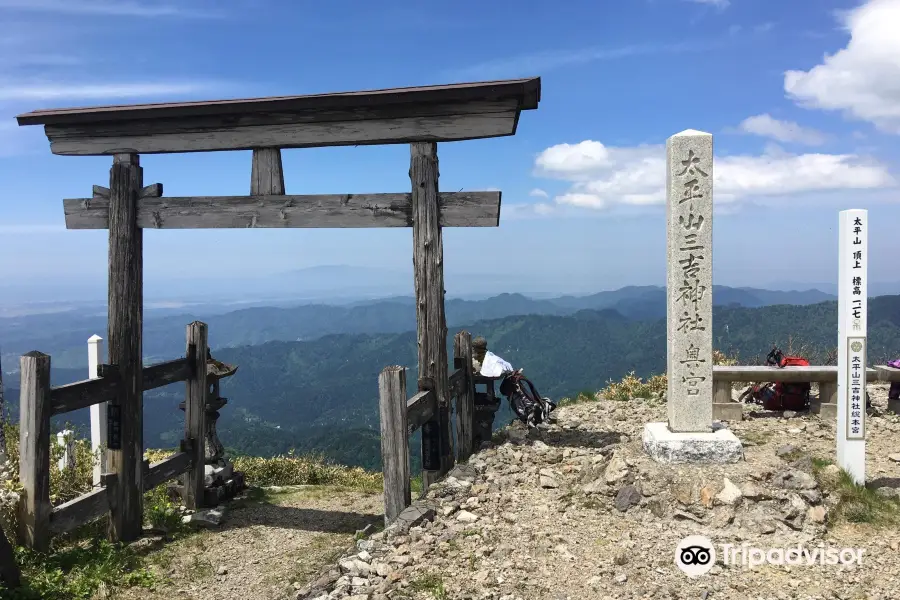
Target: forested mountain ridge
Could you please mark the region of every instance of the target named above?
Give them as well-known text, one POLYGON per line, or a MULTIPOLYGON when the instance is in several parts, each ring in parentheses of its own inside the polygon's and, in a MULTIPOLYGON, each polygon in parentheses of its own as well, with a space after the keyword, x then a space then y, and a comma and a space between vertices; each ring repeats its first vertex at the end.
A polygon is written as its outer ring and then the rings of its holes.
MULTIPOLYGON (((237 374, 222 383, 222 392, 230 402, 221 412, 219 433, 227 447, 246 453, 266 455, 290 450, 320 451, 343 463, 378 467, 378 373, 389 364, 409 365, 408 381, 415 381, 416 343, 414 331, 401 333, 354 335, 328 335, 313 341, 293 342, 276 341, 262 344, 213 349, 216 358, 240 366, 237 374)), ((632 371, 643 377, 666 371, 666 333, 665 320, 637 321, 626 318, 613 309, 584 310, 568 315, 528 315, 478 321, 450 328, 448 355, 452 357, 452 334, 462 328, 487 339, 491 350, 526 372, 542 393, 556 399, 583 391, 600 389, 610 379, 617 379, 632 371)), ((805 306, 778 305, 759 308, 715 307, 713 322, 714 345, 719 350, 739 356, 743 364, 757 364, 776 343, 786 351, 805 352, 814 363, 825 361, 837 343, 837 306, 835 301, 805 306)), ((179 384, 145 393, 145 437, 147 446, 174 446, 183 434, 183 413, 176 408, 185 386, 179 384)), ((869 357, 872 364, 900 355, 900 296, 885 296, 869 299, 869 357)), ((87 370, 54 370, 53 379, 56 384, 84 378, 87 370)), ((7 377, 7 397, 12 405, 17 403, 16 376, 7 377)), ((75 423, 87 424, 87 411, 69 415, 75 423)), ((497 424, 510 414, 505 410, 497 424)))
MULTIPOLYGON (((156 362, 177 356, 184 351, 184 326, 194 320, 201 320, 209 324, 209 340, 212 348, 261 344, 270 341, 307 341, 331 334, 374 334, 407 332, 415 329, 415 313, 413 299, 400 297, 347 305, 308 304, 289 308, 277 307, 256 307, 209 315, 189 313, 145 318, 143 348, 146 362, 156 362)), ((481 300, 448 299, 446 303, 447 327, 456 328, 476 322, 518 315, 571 315, 580 310, 614 309, 626 317, 639 320, 665 318, 665 288, 654 286, 632 286, 582 297, 569 296, 552 299, 533 299, 520 294, 504 294, 481 300)), ((105 315, 73 313, 57 313, 0 319, 0 341, 8 370, 21 354, 36 349, 51 355, 55 364, 61 367, 87 367, 85 342, 93 334, 106 335, 105 315)), ((714 286, 714 302, 717 306, 734 305, 753 307, 775 304, 804 304, 833 298, 818 291, 787 292, 714 286)))

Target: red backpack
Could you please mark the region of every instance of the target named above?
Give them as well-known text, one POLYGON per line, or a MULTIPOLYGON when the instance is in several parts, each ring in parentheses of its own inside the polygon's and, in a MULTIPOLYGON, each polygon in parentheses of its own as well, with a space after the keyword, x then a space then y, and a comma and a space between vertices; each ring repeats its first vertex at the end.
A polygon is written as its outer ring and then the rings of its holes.
MULTIPOLYGON (((765 410, 780 411, 804 411, 809 409, 810 383, 786 383, 778 382, 776 383, 764 383, 753 386, 744 392, 741 397, 742 402, 749 395, 754 402, 761 404, 765 410)), ((809 361, 803 357, 793 356, 786 356, 777 348, 773 348, 766 358, 767 365, 774 366, 781 368, 792 366, 809 366, 809 361)))

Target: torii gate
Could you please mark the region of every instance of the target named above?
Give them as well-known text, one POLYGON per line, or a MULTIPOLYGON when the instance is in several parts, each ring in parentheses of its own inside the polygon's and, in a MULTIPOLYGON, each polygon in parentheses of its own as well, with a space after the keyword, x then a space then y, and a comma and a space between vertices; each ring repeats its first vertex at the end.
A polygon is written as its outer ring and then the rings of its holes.
MULTIPOLYGON (((498 227, 501 192, 439 193, 437 142, 515 135, 521 110, 537 109, 540 96, 540 78, 526 79, 288 97, 40 110, 17 116, 19 125, 43 125, 54 155, 113 155, 108 188, 94 185, 92 198, 63 200, 67 229, 109 229, 108 314, 108 362, 117 366, 123 383, 120 397, 109 403, 111 427, 119 427, 121 444, 108 450, 108 469, 118 475, 115 518, 110 523, 111 539, 129 541, 140 536, 142 513, 143 404, 142 399, 143 229, 398 227, 413 227, 419 377, 433 385, 440 407, 438 418, 444 448, 450 443, 447 336, 444 302, 442 227, 498 227), (286 195, 280 149, 328 146, 390 144, 410 143, 410 193, 318 195, 286 195), (162 183, 144 186, 139 154, 252 150, 250 196, 164 197, 162 183)), ((204 416, 185 414, 187 423, 204 416)))

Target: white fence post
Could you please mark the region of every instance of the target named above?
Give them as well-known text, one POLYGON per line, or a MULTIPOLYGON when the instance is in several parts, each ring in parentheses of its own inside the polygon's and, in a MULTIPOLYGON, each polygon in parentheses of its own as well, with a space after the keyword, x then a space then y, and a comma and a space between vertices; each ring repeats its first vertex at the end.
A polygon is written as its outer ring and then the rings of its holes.
POLYGON ((57 433, 57 444, 63 448, 63 453, 58 462, 58 467, 60 471, 64 471, 68 469, 74 469, 75 465, 74 442, 74 432, 70 430, 64 430, 57 433))
MULTIPOLYGON (((93 483, 95 487, 100 486, 102 474, 106 471, 106 453, 105 449, 107 442, 107 407, 105 403, 95 404, 90 407, 91 421, 91 445, 94 458, 93 483)), ((95 379, 99 377, 98 371, 101 360, 103 338, 94 334, 88 341, 89 379, 95 379)))

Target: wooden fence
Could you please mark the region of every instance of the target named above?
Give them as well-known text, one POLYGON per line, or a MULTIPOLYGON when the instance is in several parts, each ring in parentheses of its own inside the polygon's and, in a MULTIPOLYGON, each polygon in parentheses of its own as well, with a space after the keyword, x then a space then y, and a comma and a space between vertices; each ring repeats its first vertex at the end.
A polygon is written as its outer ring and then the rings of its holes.
MULTIPOLYGON (((50 387, 50 356, 35 351, 21 356, 20 437, 20 482, 24 489, 20 506, 20 544, 45 550, 52 535, 64 533, 104 515, 121 516, 122 506, 117 506, 115 489, 119 478, 118 473, 102 473, 100 487, 54 508, 50 502, 50 419, 54 416, 107 402, 107 449, 114 450, 122 447, 122 415, 117 401, 122 385, 116 365, 97 365, 97 377, 62 386, 50 387)), ((204 461, 205 407, 207 391, 207 324, 195 321, 187 326, 186 355, 179 359, 143 367, 143 392, 185 380, 185 433, 179 452, 168 458, 152 464, 141 458, 133 468, 140 471, 143 492, 184 474, 183 500, 189 509, 199 509, 204 497, 205 468, 204 461)), ((131 514, 142 520, 142 512, 130 510, 131 514)), ((143 457, 143 448, 136 456, 143 457)))
POLYGON ((471 335, 463 330, 454 337, 454 372, 449 375, 449 397, 444 400, 451 408, 455 400, 455 426, 456 436, 455 453, 452 442, 452 424, 449 420, 442 431, 438 412, 440 400, 436 395, 434 383, 427 378, 419 378, 417 393, 407 399, 406 368, 401 366, 387 366, 379 376, 381 441, 384 481, 385 522, 389 524, 411 503, 409 452, 409 438, 417 429, 422 428, 422 455, 423 473, 432 473, 433 477, 423 477, 423 482, 443 476, 454 464, 456 460, 465 461, 474 451, 474 379, 472 369, 471 335))

